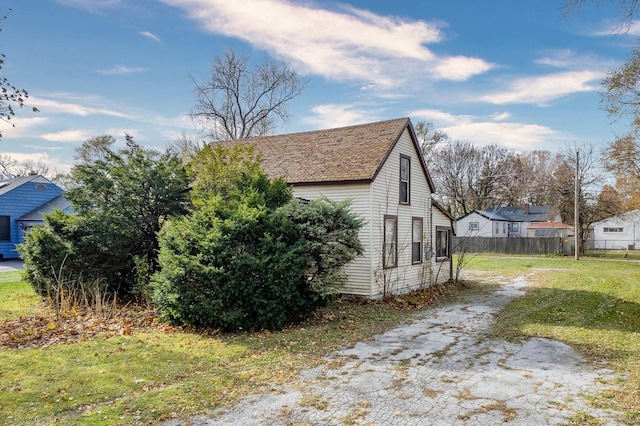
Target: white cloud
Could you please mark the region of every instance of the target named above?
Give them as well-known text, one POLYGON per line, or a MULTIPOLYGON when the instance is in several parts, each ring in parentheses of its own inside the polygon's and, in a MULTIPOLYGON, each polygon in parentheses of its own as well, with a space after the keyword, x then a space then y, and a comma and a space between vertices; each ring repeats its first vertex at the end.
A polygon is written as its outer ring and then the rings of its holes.
POLYGON ((437 126, 446 125, 450 124, 455 123, 461 120, 464 121, 468 121, 472 120, 473 116, 457 116, 453 114, 446 112, 438 110, 430 109, 421 109, 410 113, 410 116, 423 119, 432 123, 437 126))
POLYGON ((27 153, 21 152, 17 152, 3 152, 3 154, 8 156, 12 158, 18 162, 21 163, 25 161, 31 161, 35 163, 41 162, 45 164, 51 164, 51 160, 47 152, 33 152, 27 153))
POLYGON ((599 87, 599 82, 604 76, 603 72, 585 70, 587 71, 569 71, 540 76, 519 78, 508 84, 508 89, 482 96, 478 100, 495 104, 509 104, 513 103, 528 104, 544 104, 549 101, 563 97, 573 93, 598 91, 599 87))
POLYGON ((49 153, 41 151, 22 152, 16 151, 12 151, 6 152, 6 151, 1 154, 7 155, 19 163, 30 162, 36 164, 44 164, 48 169, 51 174, 68 172, 73 165, 66 160, 63 160, 57 156, 51 156, 49 153))
POLYGON ((376 121, 372 116, 371 111, 359 110, 355 105, 347 104, 324 104, 313 107, 311 111, 314 115, 301 120, 310 124, 317 129, 325 129, 342 127, 362 123, 369 121, 376 121))
POLYGON ((289 58, 306 71, 337 80, 361 80, 385 87, 398 86, 409 74, 415 79, 429 77, 435 79, 464 80, 491 69, 493 65, 481 59, 461 56, 438 57, 425 45, 441 42, 444 37, 441 28, 443 24, 375 14, 365 10, 344 6, 336 11, 314 7, 312 3, 281 0, 258 0, 230 2, 226 0, 161 0, 165 3, 185 10, 189 18, 197 21, 207 31, 241 39, 277 55, 289 58))
MULTIPOLYGON (((79 103, 64 102, 56 100, 42 98, 30 97, 29 99, 30 105, 36 106, 43 114, 54 113, 54 114, 58 113, 69 114, 79 116, 102 115, 123 118, 129 118, 127 115, 113 110, 98 107, 83 105, 79 103)), ((90 99, 84 99, 89 103, 100 103, 98 99, 88 98, 90 99)), ((59 97, 64 98, 65 94, 59 97)))
POLYGON ((493 68, 493 65, 479 58, 475 58, 462 56, 455 56, 453 57, 446 57, 438 61, 433 68, 434 75, 440 78, 449 80, 464 81, 477 74, 486 72, 493 68))
POLYGON ((542 145, 557 140, 561 137, 557 132, 545 126, 535 124, 531 124, 507 122, 496 122, 486 121, 484 122, 465 122, 445 127, 440 129, 454 139, 467 140, 479 145, 489 145, 496 144, 501 146, 519 151, 526 151, 536 149, 540 149, 542 145))
POLYGON ((127 74, 144 72, 148 71, 148 68, 142 67, 132 67, 121 65, 117 65, 112 68, 108 69, 103 69, 97 70, 98 73, 106 75, 123 75, 127 74))
POLYGON ((508 119, 511 117, 511 113, 504 111, 506 112, 496 113, 491 116, 492 120, 497 121, 503 121, 508 119))
POLYGON ((6 147, 6 143, 11 143, 12 139, 27 137, 33 135, 36 129, 40 126, 49 122, 48 118, 40 116, 25 118, 21 116, 14 117, 8 122, 0 120, 0 130, 3 136, 0 142, 0 146, 6 147))
POLYGON ((535 60, 534 63, 562 69, 575 71, 586 70, 590 70, 604 73, 617 64, 609 58, 591 54, 578 54, 570 49, 552 49, 546 51, 545 55, 535 60))
POLYGON ((73 143, 86 140, 92 137, 94 133, 90 131, 78 129, 72 130, 67 130, 51 133, 46 133, 40 136, 44 140, 55 142, 69 142, 73 143))
POLYGON ((638 21, 634 21, 629 24, 626 33, 635 37, 640 36, 640 22, 638 21))
POLYGON ((160 43, 161 41, 161 39, 157 35, 152 33, 148 31, 140 31, 139 34, 146 38, 147 38, 155 42, 160 43))
POLYGON ((640 35, 640 22, 636 21, 619 20, 611 19, 604 20, 593 28, 589 28, 586 32, 589 36, 606 37, 624 35, 628 35, 634 38, 640 35))
POLYGON ((495 144, 518 151, 526 151, 536 149, 553 149, 560 140, 564 140, 564 136, 558 132, 545 126, 534 124, 501 121, 510 117, 508 112, 493 115, 489 120, 469 115, 456 115, 436 110, 427 109, 412 112, 411 116, 429 121, 434 124, 435 128, 448 134, 452 139, 468 141, 480 146, 495 144))

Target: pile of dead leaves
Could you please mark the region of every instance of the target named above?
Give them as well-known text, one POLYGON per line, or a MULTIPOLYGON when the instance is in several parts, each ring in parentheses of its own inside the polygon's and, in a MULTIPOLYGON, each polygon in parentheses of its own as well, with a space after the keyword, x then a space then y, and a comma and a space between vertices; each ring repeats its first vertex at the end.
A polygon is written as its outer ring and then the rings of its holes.
MULTIPOLYGON (((107 338, 119 335, 128 335, 134 332, 161 330, 168 332, 178 331, 191 332, 207 335, 218 334, 218 330, 203 329, 192 327, 173 327, 159 323, 153 310, 136 307, 120 308, 117 314, 99 317, 91 313, 82 313, 74 312, 63 315, 54 313, 33 316, 0 322, 0 348, 41 348, 60 343, 71 343, 90 340, 98 337, 107 338)), ((318 312, 309 321, 315 323, 323 323, 337 321, 352 321, 346 308, 350 304, 384 305, 405 311, 419 310, 435 303, 453 291, 453 285, 439 285, 409 293, 376 300, 345 296, 338 299, 334 309, 318 312)))
POLYGON ((113 315, 105 318, 99 318, 91 314, 71 313, 64 315, 39 315, 22 318, 15 320, 10 320, 0 323, 0 348, 41 348, 60 343, 70 343, 90 340, 99 335, 105 339, 116 335, 128 335, 134 331, 143 331, 152 329, 165 328, 160 324, 156 322, 154 312, 150 310, 134 309, 126 309, 117 315, 113 315))
POLYGON ((406 293, 394 295, 390 295, 381 299, 370 299, 352 296, 343 296, 341 299, 350 303, 359 303, 381 305, 388 306, 396 309, 407 310, 419 310, 430 306, 441 300, 448 295, 453 293, 457 285, 449 282, 428 287, 423 289, 419 289, 406 293))

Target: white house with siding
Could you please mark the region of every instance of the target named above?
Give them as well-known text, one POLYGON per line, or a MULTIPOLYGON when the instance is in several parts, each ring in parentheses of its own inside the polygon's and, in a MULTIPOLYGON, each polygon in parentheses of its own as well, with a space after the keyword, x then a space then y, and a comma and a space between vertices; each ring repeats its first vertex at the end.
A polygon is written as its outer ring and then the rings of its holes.
POLYGON ((592 224, 590 230, 589 243, 593 249, 638 249, 638 244, 640 244, 640 210, 633 210, 619 215, 610 217, 601 221, 592 224))
POLYGON ((544 222, 559 222, 560 218, 554 206, 537 206, 525 204, 521 206, 512 206, 490 207, 485 210, 475 210, 460 218, 456 222, 457 235, 461 237, 489 237, 520 238, 528 236, 528 228, 533 224, 544 222))
POLYGON ((343 293, 373 297, 403 292, 448 281, 452 276, 451 245, 454 220, 431 199, 434 189, 411 122, 408 118, 392 120, 324 130, 223 142, 225 146, 241 143, 254 146, 262 155, 262 165, 267 174, 273 177, 283 176, 292 187, 295 196, 306 199, 313 199, 323 196, 336 201, 350 199, 352 211, 364 218, 365 224, 358 235, 366 251, 346 267, 348 280, 343 293))

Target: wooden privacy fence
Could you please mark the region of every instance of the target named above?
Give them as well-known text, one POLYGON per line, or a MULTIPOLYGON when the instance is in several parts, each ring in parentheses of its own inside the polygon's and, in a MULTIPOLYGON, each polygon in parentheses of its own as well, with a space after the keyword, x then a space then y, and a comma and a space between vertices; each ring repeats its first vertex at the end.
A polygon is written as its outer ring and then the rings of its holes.
POLYGON ((567 255, 571 254, 573 247, 573 242, 559 237, 507 238, 477 237, 453 237, 453 248, 455 253, 491 253, 521 255, 535 255, 546 254, 567 255))

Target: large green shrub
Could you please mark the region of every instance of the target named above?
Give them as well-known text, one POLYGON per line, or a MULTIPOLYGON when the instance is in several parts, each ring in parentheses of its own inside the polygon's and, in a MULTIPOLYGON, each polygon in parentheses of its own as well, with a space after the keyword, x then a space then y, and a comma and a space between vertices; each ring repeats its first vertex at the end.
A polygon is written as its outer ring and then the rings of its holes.
POLYGON ((70 187, 66 194, 74 210, 74 215, 57 212, 45 218, 45 226, 29 232, 19 250, 24 259, 27 279, 41 296, 46 296, 63 283, 71 287, 100 282, 103 290, 111 296, 136 296, 147 291, 146 287, 151 275, 156 271, 158 246, 157 235, 163 221, 172 215, 178 215, 186 211, 187 201, 185 191, 188 185, 187 175, 180 158, 172 152, 161 153, 141 147, 127 136, 126 148, 115 151, 109 148, 115 141, 108 136, 86 141, 79 153, 81 161, 74 166, 68 178, 70 187))
MULTIPOLYGON (((293 198, 283 179, 271 180, 251 160, 248 167, 228 175, 222 191, 196 190, 193 212, 189 216, 169 221, 161 231, 159 260, 161 269, 152 279, 153 301, 161 317, 173 323, 212 327, 225 330, 252 329, 278 329, 288 323, 303 318, 328 301, 345 279, 340 268, 363 250, 356 236, 362 224, 348 209, 348 203, 333 203, 325 199, 303 204, 293 198)), ((210 162, 212 152, 224 159, 224 151, 218 148, 207 155, 210 162)))
POLYGON ((362 219, 353 214, 350 210, 350 200, 336 202, 323 197, 312 201, 293 200, 278 210, 278 214, 285 217, 296 225, 297 237, 304 241, 305 263, 305 279, 308 283, 310 291, 321 296, 327 296, 337 293, 346 281, 346 276, 342 267, 364 251, 358 237, 358 233, 363 224, 362 219))

